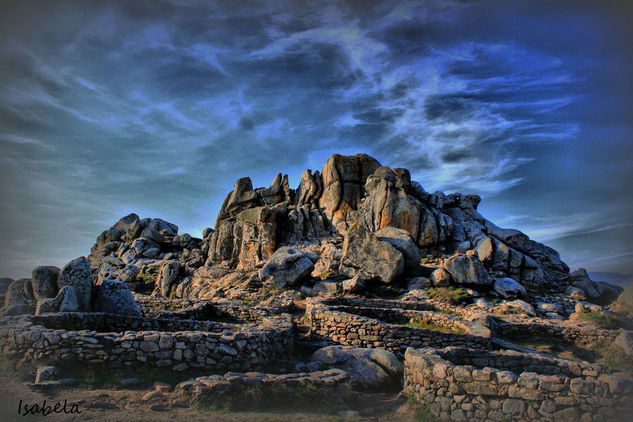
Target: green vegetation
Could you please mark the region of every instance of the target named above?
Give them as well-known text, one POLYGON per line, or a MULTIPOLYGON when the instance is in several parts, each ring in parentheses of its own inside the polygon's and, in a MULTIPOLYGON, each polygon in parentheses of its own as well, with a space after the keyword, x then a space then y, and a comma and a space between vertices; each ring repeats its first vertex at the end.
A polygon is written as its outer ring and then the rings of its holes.
POLYGON ((447 288, 442 287, 436 288, 430 288, 427 293, 429 298, 433 299, 437 299, 441 301, 450 303, 456 305, 462 304, 468 302, 470 299, 470 295, 462 288, 458 288, 451 286, 447 288))
POLYGON ((140 273, 136 276, 135 281, 139 284, 136 288, 135 291, 139 293, 150 294, 154 290, 157 276, 156 274, 146 273, 140 273))
POLYGON ((329 280, 338 282, 343 281, 348 279, 349 277, 346 276, 341 274, 337 274, 333 271, 331 270, 330 270, 322 272, 319 276, 319 280, 329 280))
POLYGON ((8 358, 0 355, 0 372, 6 376, 24 381, 32 381, 37 367, 37 362, 8 358))
POLYGON ((155 274, 143 273, 139 273, 136 277, 136 281, 143 284, 149 284, 154 285, 156 279, 156 275, 155 274))
POLYGON ((610 329, 615 329, 620 328, 621 325, 617 318, 611 315, 598 313, 588 312, 583 312, 578 314, 578 320, 592 323, 600 327, 610 329))
POLYGON ((321 280, 325 280, 334 275, 335 274, 333 271, 327 270, 329 271, 323 271, 319 276, 319 277, 321 280))
POLYGON ((460 327, 456 325, 449 327, 443 326, 436 324, 433 321, 420 319, 418 320, 414 320, 408 323, 408 325, 414 328, 417 328, 442 332, 456 334, 466 334, 466 331, 460 327))
POLYGON ((611 368, 616 369, 624 370, 629 372, 633 372, 633 360, 618 346, 614 344, 610 344, 604 351, 603 356, 599 361, 600 362, 611 368))
POLYGON ((437 420, 430 411, 427 407, 420 407, 414 410, 414 419, 419 422, 433 422, 437 421, 437 420))
POLYGON ((407 402, 413 412, 413 417, 415 421, 420 422, 436 422, 437 420, 433 415, 429 409, 425 406, 419 403, 414 397, 412 393, 407 393, 407 402))

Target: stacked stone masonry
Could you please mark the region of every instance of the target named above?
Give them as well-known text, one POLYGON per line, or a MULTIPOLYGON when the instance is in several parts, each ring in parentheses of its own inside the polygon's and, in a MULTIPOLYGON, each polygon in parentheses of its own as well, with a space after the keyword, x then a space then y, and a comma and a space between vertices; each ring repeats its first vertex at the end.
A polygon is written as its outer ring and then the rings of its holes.
POLYGON ((274 374, 255 372, 240 373, 230 372, 223 375, 211 375, 197 378, 178 384, 175 389, 188 399, 214 405, 236 407, 254 405, 266 407, 274 407, 278 405, 286 405, 290 402, 304 404, 311 403, 317 406, 322 406, 325 399, 329 402, 340 400, 349 390, 349 378, 347 373, 340 369, 333 368, 324 371, 289 373, 285 374, 274 374))
POLYGON ((311 334, 315 338, 329 340, 339 344, 360 347, 376 347, 385 348, 402 358, 407 347, 430 347, 439 348, 454 346, 488 349, 498 348, 497 344, 490 336, 490 331, 479 324, 458 319, 450 315, 431 312, 428 304, 405 303, 393 301, 369 301, 359 302, 369 306, 357 307, 355 300, 336 299, 323 301, 307 300, 306 313, 310 322, 311 334), (444 327, 458 326, 468 334, 457 334, 413 327, 399 323, 388 323, 392 321, 412 318, 425 320, 444 327))
POLYGON ((0 343, 3 353, 12 357, 58 361, 78 361, 103 364, 113 367, 132 366, 142 364, 161 367, 169 367, 179 372, 189 368, 202 368, 214 370, 251 370, 260 368, 279 356, 287 355, 293 349, 294 331, 291 316, 286 314, 276 317, 264 318, 260 325, 232 324, 210 321, 144 318, 98 313, 59 313, 44 316, 12 317, 3 318, 0 330, 0 343))
POLYGON ((443 421, 500 421, 504 420, 523 421, 533 420, 554 421, 580 421, 584 422, 614 420, 620 420, 632 406, 630 399, 633 386, 630 380, 613 375, 609 369, 601 365, 546 357, 536 354, 528 354, 511 351, 492 351, 450 347, 439 350, 425 349, 408 349, 405 354, 404 370, 405 374, 404 392, 418 401, 426 405, 433 415, 443 421))
POLYGON ((501 324, 496 328, 496 335, 507 340, 527 337, 558 338, 571 343, 581 346, 593 344, 612 344, 620 331, 587 326, 582 327, 549 323, 538 323, 534 322, 524 323, 513 322, 501 324))

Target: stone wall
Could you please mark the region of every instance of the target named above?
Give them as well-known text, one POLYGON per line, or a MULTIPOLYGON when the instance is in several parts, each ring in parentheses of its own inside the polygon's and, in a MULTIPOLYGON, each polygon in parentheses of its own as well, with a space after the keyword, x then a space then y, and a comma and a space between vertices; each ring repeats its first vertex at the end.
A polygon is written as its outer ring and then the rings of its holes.
POLYGON ((203 368, 215 370, 250 370, 260 368, 279 356, 286 355, 293 349, 294 331, 291 317, 285 314, 277 317, 264 318, 258 326, 205 321, 144 318, 97 313, 60 313, 43 316, 15 317, 4 318, 0 330, 0 344, 3 354, 13 357, 54 361, 79 361, 104 364, 114 367, 132 366, 142 364, 161 367, 170 367, 174 370, 180 371, 190 368, 203 368))
POLYGON ((602 329, 588 326, 575 326, 547 323, 539 323, 533 322, 525 323, 514 322, 500 324, 494 329, 497 336, 510 341, 513 339, 538 337, 554 339, 558 338, 577 345, 582 346, 593 344, 611 344, 620 332, 617 330, 602 329))
POLYGON ((184 398, 210 405, 219 406, 223 408, 258 408, 283 407, 287 408, 318 407, 323 407, 326 402, 329 407, 343 400, 349 393, 349 376, 344 370, 334 368, 322 371, 281 374, 271 374, 256 372, 239 373, 231 372, 221 375, 210 375, 183 382, 177 385, 176 389, 184 398))
POLYGON ((244 322, 257 322, 272 314, 271 310, 264 308, 255 308, 228 302, 224 303, 213 301, 194 301, 186 299, 173 300, 150 297, 144 297, 139 300, 138 295, 136 299, 142 310, 143 315, 147 317, 160 318, 167 318, 190 319, 200 321, 217 319, 224 320, 231 319, 244 322))
POLYGON ((384 348, 402 357, 407 347, 431 347, 440 348, 448 346, 457 346, 481 348, 498 348, 495 342, 490 339, 490 331, 484 327, 467 321, 458 321, 449 315, 430 312, 392 309, 355 308, 339 306, 327 306, 332 301, 320 302, 316 300, 308 300, 306 307, 306 314, 309 320, 311 329, 310 334, 317 339, 327 339, 340 344, 361 347, 379 347, 384 348), (414 316, 424 319, 430 320, 439 325, 457 325, 465 328, 472 333, 477 325, 476 332, 481 335, 447 333, 443 332, 390 323, 376 319, 382 317, 393 318, 397 316, 410 318, 414 316))
POLYGON ((427 406, 433 415, 441 420, 463 421, 467 420, 488 421, 514 420, 575 421, 589 422, 593 421, 618 420, 631 405, 632 382, 628 379, 614 376, 609 369, 601 365, 584 362, 550 358, 536 354, 526 354, 513 351, 491 351, 449 347, 441 350, 425 349, 406 349, 404 366, 404 392, 417 401, 427 406))

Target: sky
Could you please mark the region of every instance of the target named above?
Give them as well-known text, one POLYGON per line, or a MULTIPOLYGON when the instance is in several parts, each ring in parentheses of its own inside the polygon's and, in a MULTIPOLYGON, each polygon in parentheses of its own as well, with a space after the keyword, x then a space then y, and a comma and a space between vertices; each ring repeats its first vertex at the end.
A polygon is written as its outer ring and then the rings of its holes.
POLYGON ((0 277, 27 277, 36 265, 63 265, 73 258, 88 254, 97 235, 128 213, 164 218, 194 236, 214 225, 221 203, 237 178, 250 175, 255 186, 268 186, 278 172, 288 173, 292 188, 297 186, 304 169, 320 170, 330 154, 369 153, 384 165, 407 168, 426 190, 481 195, 480 213, 501 227, 520 229, 534 239, 556 248, 569 265, 594 271, 633 274, 633 62, 631 10, 624 1, 370 1, 205 1, 183 0, 121 1, 0 1, 0 277))

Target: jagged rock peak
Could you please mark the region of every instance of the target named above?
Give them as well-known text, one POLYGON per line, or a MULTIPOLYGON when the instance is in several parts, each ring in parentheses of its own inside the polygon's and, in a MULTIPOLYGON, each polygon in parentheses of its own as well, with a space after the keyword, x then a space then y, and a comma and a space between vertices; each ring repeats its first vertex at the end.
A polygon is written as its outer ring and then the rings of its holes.
MULTIPOLYGON (((419 183, 412 180, 408 169, 384 167, 375 159, 365 154, 346 156, 334 154, 326 162, 321 172, 306 170, 296 191, 288 187, 287 176, 277 175, 269 188, 254 189, 249 178, 239 179, 225 200, 216 223, 216 231, 209 237, 207 266, 219 265, 240 270, 253 270, 262 267, 280 246, 319 242, 346 233, 355 223, 372 234, 389 227, 407 232, 415 246, 423 253, 449 254, 476 251, 491 277, 510 277, 529 286, 536 286, 564 278, 569 270, 554 250, 531 240, 518 230, 501 229, 480 215, 477 209, 481 199, 478 195, 446 194, 441 192, 427 193, 419 183)), ((329 269, 332 263, 317 264, 329 269)))

